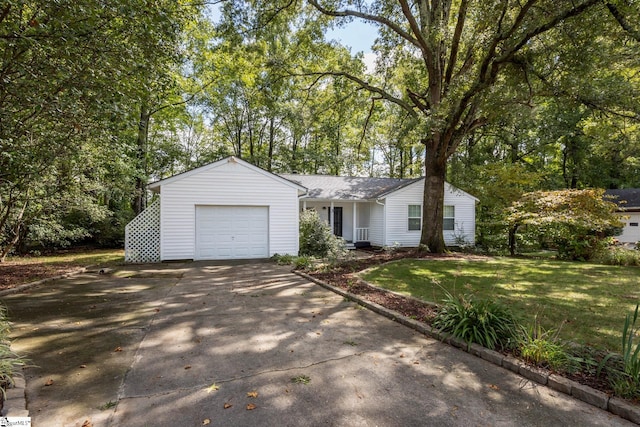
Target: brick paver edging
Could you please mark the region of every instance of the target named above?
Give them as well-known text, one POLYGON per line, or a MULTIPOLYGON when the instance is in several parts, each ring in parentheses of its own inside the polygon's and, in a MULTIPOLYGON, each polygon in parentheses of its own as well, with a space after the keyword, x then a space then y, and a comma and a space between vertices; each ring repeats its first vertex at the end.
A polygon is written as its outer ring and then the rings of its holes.
POLYGON ((365 307, 428 336, 449 344, 499 366, 512 371, 530 380, 549 387, 555 390, 572 396, 577 399, 612 413, 640 425, 640 407, 620 398, 607 396, 607 394, 563 377, 548 372, 542 369, 528 365, 520 360, 483 347, 477 344, 468 344, 463 340, 453 337, 449 334, 440 332, 425 323, 409 318, 395 311, 386 308, 376 303, 368 301, 356 295, 334 286, 300 271, 294 271, 294 273, 365 307))

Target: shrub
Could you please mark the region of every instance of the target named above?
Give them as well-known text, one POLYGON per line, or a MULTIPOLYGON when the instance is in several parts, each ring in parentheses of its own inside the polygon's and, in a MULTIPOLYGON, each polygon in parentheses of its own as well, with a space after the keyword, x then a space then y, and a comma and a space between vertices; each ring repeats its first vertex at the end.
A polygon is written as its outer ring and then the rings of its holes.
POLYGON ((497 302, 488 300, 475 300, 472 295, 464 295, 454 296, 447 292, 443 304, 435 318, 433 325, 441 331, 450 332, 453 336, 463 339, 467 342, 479 344, 490 349, 503 348, 510 348, 515 345, 520 327, 510 310, 497 302))
POLYGON ((4 306, 0 306, 0 389, 3 395, 7 388, 13 387, 15 374, 17 369, 25 365, 26 361, 11 350, 9 336, 10 331, 6 308, 4 306))
POLYGON ((275 253, 271 258, 271 260, 275 262, 279 265, 289 265, 293 263, 295 258, 293 255, 285 254, 286 255, 282 255, 275 253))
MULTIPOLYGON (((561 258, 576 260, 589 260, 604 247, 608 244, 608 237, 615 235, 622 224, 615 213, 617 206, 603 197, 604 189, 571 190, 539 191, 524 194, 521 198, 510 207, 507 222, 513 235, 520 230, 529 233, 537 233, 541 238, 541 244, 556 248, 561 258)), ((515 239, 510 243, 512 255, 515 253, 515 239)))
POLYGON ((300 214, 300 255, 307 256, 315 256, 332 260, 340 259, 346 252, 343 239, 338 237, 334 236, 328 225, 321 220, 317 212, 310 210, 306 210, 300 214))
POLYGON ((640 251, 626 248, 622 246, 613 245, 602 249, 598 252, 594 258, 594 261, 600 263, 608 265, 631 266, 640 266, 640 251))

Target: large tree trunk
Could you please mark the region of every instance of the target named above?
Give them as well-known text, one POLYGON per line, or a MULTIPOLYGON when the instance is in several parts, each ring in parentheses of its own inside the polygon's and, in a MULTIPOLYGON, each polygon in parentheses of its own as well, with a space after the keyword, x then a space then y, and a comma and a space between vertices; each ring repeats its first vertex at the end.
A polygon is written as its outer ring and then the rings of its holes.
POLYGON ((420 245, 426 245, 430 253, 442 253, 446 250, 443 233, 443 217, 444 189, 446 169, 446 160, 435 154, 434 150, 430 149, 434 144, 428 144, 425 156, 425 173, 423 203, 423 217, 421 238, 420 245))

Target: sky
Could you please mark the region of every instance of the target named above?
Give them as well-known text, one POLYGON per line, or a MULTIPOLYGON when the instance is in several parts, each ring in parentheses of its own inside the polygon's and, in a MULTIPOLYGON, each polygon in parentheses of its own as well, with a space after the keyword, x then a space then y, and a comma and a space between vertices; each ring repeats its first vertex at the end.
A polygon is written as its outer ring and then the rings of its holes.
POLYGON ((329 30, 325 36, 326 40, 336 40, 341 44, 351 48, 352 55, 359 52, 364 52, 364 61, 368 71, 372 72, 375 66, 375 61, 376 57, 371 48, 377 36, 377 28, 373 25, 357 19, 340 28, 336 28, 329 30))

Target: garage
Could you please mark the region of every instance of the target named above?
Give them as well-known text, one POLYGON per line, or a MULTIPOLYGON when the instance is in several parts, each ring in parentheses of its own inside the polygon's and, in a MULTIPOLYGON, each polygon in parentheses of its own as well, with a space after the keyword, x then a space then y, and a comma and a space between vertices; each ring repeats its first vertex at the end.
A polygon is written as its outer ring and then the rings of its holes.
POLYGON ((216 260, 262 258, 269 258, 269 208, 265 206, 196 206, 196 260, 216 260))
POLYGON ((190 260, 222 260, 268 258, 276 254, 298 255, 299 246, 299 197, 306 193, 307 189, 301 185, 260 168, 236 157, 229 157, 152 183, 147 187, 158 196, 153 203, 125 227, 125 262, 152 262, 190 260))

